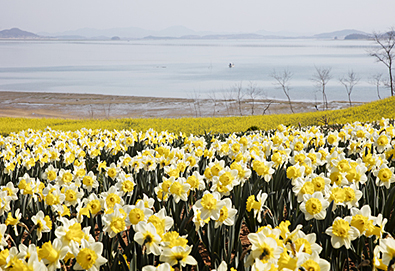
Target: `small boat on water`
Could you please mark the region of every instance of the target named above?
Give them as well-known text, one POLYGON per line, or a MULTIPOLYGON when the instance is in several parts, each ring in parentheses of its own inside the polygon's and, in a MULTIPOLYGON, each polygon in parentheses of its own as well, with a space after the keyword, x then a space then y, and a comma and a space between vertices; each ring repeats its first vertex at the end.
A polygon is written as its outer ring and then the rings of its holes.
POLYGON ((234 63, 229 63, 229 68, 230 68, 234 67, 234 63))

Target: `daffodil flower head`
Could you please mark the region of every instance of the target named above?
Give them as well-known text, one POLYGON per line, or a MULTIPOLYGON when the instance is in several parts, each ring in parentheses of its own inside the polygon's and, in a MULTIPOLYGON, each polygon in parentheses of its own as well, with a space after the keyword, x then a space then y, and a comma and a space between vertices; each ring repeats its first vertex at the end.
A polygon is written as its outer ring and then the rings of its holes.
POLYGON ((171 216, 166 216, 166 210, 167 209, 163 208, 158 212, 148 217, 147 223, 152 223, 155 227, 157 231, 158 235, 162 237, 162 235, 172 227, 174 223, 173 218, 169 217, 171 216))
POLYGON ((330 263, 327 261, 319 257, 318 252, 314 251, 313 251, 312 255, 305 260, 301 265, 301 267, 302 267, 306 270, 319 271, 317 270, 324 271, 329 271, 330 269, 330 263))
POLYGON ((44 218, 44 214, 43 211, 40 210, 36 215, 32 216, 32 218, 31 219, 36 226, 36 228, 38 240, 40 240, 43 232, 50 232, 50 230, 44 218))
POLYGON ((171 185, 169 189, 170 194, 172 195, 175 202, 177 203, 181 200, 183 201, 187 201, 188 199, 188 192, 190 188, 190 184, 186 182, 185 178, 180 178, 177 178, 171 185))
POLYGON ((136 205, 125 205, 124 209, 127 215, 125 220, 126 226, 128 226, 132 225, 134 229, 134 227, 141 221, 145 221, 146 223, 148 219, 153 213, 154 212, 150 209, 145 207, 145 202, 141 200, 136 203, 136 205))
POLYGON ((303 201, 300 206, 300 210, 305 214, 305 220, 309 220, 313 218, 317 220, 322 220, 325 218, 326 214, 326 210, 329 205, 328 201, 324 199, 323 194, 320 192, 315 192, 311 195, 306 193, 303 197, 303 201))
POLYGON ((174 270, 170 265, 169 263, 162 263, 157 266, 157 267, 150 265, 144 266, 142 269, 142 271, 174 271, 174 270))
POLYGON ((235 215, 237 214, 237 210, 233 208, 232 207, 232 201, 228 198, 221 200, 226 204, 221 208, 220 213, 220 217, 215 222, 215 228, 217 228, 221 225, 223 224, 227 226, 231 226, 234 224, 235 220, 235 215))
POLYGON ((380 166, 380 168, 374 171, 373 172, 374 176, 376 176, 376 185, 380 186, 384 186, 388 189, 389 189, 392 183, 395 182, 395 180, 394 167, 389 168, 384 164, 380 166))
MULTIPOLYGON (((386 237, 388 238, 381 239, 379 240, 378 251, 382 253, 382 264, 388 268, 391 262, 391 267, 395 267, 395 263, 393 263, 393 259, 395 258, 395 239, 394 239, 391 237, 386 237)), ((374 253, 377 254, 379 253, 374 253)))
POLYGON ((142 221, 137 224, 136 228, 136 232, 134 236, 134 241, 138 243, 140 245, 145 247, 147 255, 152 253, 157 256, 161 255, 162 249, 160 246, 161 238, 157 233, 155 226, 151 223, 147 223, 144 221, 142 221))
POLYGON ((353 219, 349 216, 350 217, 346 217, 343 219, 337 216, 336 218, 331 226, 327 229, 326 229, 325 233, 331 236, 331 243, 333 247, 337 249, 344 245, 347 249, 349 249, 351 245, 351 241, 352 241, 359 237, 360 233, 358 229, 353 226, 350 225, 351 219, 353 219))
POLYGON ((77 222, 78 221, 74 218, 70 220, 64 217, 58 218, 58 219, 62 224, 62 226, 58 226, 55 231, 55 234, 57 238, 61 241, 64 246, 66 246, 70 247, 72 253, 75 253, 80 245, 81 241, 84 237, 84 232, 82 231, 81 224, 77 222))
POLYGON ((160 256, 160 261, 169 263, 172 266, 178 264, 184 267, 187 265, 197 265, 197 261, 190 255, 189 255, 192 249, 192 246, 190 246, 186 245, 185 247, 179 246, 175 246, 171 248, 167 247, 164 248, 160 256))
POLYGON ((91 243, 84 239, 81 243, 81 248, 77 254, 76 257, 76 263, 73 267, 74 270, 81 270, 96 271, 100 270, 100 266, 106 263, 107 261, 108 260, 101 256, 103 249, 103 244, 99 242, 95 242, 91 243))
POLYGON ((251 249, 251 253, 247 259, 246 266, 251 266, 255 260, 258 260, 265 264, 267 263, 271 264, 272 263, 276 264, 280 256, 284 249, 280 246, 278 246, 277 242, 273 238, 265 236, 262 231, 257 233, 251 233, 247 236, 252 245, 251 249))
POLYGON ((113 209, 113 212, 109 214, 105 214, 102 218, 104 225, 103 231, 107 232, 111 238, 115 237, 115 235, 125 230, 126 230, 125 217, 125 212, 119 204, 116 204, 113 209))
POLYGON ((38 255, 39 259, 42 259, 47 266, 48 270, 55 270, 56 268, 60 268, 61 266, 60 260, 64 259, 64 258, 69 251, 70 250, 68 246, 64 246, 61 241, 57 238, 52 242, 52 244, 51 241, 45 242, 39 250, 38 248, 38 255))
POLYGON ((220 197, 221 197, 219 193, 217 192, 210 193, 209 191, 205 191, 202 198, 195 203, 195 206, 199 209, 201 213, 200 215, 201 219, 205 220, 208 218, 210 218, 214 220, 218 220, 220 216, 220 211, 225 204, 225 202, 221 201, 220 197))

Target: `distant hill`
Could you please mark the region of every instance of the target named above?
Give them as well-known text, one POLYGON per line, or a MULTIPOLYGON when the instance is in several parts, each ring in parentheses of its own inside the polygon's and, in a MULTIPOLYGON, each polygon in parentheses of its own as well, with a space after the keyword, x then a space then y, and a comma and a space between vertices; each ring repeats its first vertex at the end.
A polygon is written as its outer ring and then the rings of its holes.
POLYGON ((40 32, 36 34, 15 28, 7 30, 0 31, 0 38, 25 38, 48 39, 71 40, 111 40, 112 37, 118 37, 122 40, 141 39, 214 39, 292 39, 294 38, 307 39, 311 38, 316 39, 365 39, 369 38, 370 34, 354 29, 348 29, 337 31, 312 35, 305 35, 292 32, 280 31, 282 32, 273 32, 262 30, 252 33, 218 32, 200 31, 198 32, 183 26, 172 26, 159 31, 155 31, 134 27, 115 28, 105 29, 83 28, 71 31, 67 31, 54 33, 40 32))
POLYGON ((163 37, 173 37, 178 38, 182 36, 193 35, 204 35, 211 34, 211 32, 197 32, 188 28, 181 26, 174 26, 158 31, 147 30, 142 28, 134 27, 115 28, 105 29, 83 28, 75 30, 62 32, 53 33, 43 32, 39 32, 40 35, 45 36, 57 37, 64 36, 82 36, 91 39, 95 37, 106 37, 109 39, 114 36, 118 36, 122 39, 139 39, 144 38, 148 36, 163 37))
POLYGON ((351 34, 349 35, 348 35, 343 39, 348 40, 358 40, 365 39, 363 40, 371 39, 372 36, 371 35, 361 34, 351 34))
POLYGON ((17 28, 11 28, 13 29, 4 30, 0 31, 0 38, 15 38, 19 39, 30 38, 39 38, 40 36, 33 33, 21 30, 17 28))
POLYGON ((312 37, 314 38, 333 39, 337 38, 338 39, 343 39, 348 35, 352 34, 356 34, 369 35, 366 33, 358 30, 352 29, 344 29, 346 30, 337 31, 326 33, 317 34, 312 37))

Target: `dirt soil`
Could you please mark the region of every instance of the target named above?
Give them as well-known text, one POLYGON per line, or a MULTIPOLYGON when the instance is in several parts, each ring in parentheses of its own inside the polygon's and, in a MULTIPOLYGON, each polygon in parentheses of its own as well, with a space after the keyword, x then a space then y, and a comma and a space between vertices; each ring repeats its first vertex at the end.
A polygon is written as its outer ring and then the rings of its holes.
MULTIPOLYGON (((110 95, 88 94, 51 93, 37 92, 14 92, 0 91, 0 117, 46 118, 56 118, 85 119, 92 118, 96 119, 111 118, 153 118, 162 117, 169 118, 192 117, 203 117, 242 116, 253 115, 291 113, 290 107, 288 101, 283 101, 263 99, 257 100, 243 100, 240 104, 235 100, 223 100, 171 98, 133 96, 116 96, 110 95)), ((297 101, 293 101, 292 105, 294 113, 301 112, 312 112, 318 110, 322 110, 322 104, 297 101)), ((329 105, 330 109, 335 109, 346 108, 350 105, 344 101, 337 102, 333 101, 329 105)), ((361 103, 355 103, 352 105, 358 105, 361 103)))

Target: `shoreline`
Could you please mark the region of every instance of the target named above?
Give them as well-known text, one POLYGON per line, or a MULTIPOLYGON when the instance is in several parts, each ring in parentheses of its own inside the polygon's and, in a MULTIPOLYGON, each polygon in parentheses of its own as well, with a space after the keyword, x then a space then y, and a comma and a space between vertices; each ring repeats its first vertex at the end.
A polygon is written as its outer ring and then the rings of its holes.
MULTIPOLYGON (((270 98, 250 100, 246 99, 239 102, 235 100, 213 99, 203 98, 205 99, 154 97, 110 95, 97 94, 54 93, 46 92, 22 92, 0 91, 0 117, 44 118, 87 119, 130 118, 170 118, 193 117, 209 117, 242 116, 269 114, 287 114, 292 113, 287 100, 269 99, 270 98)), ((303 101, 291 101, 295 113, 310 112, 317 111, 316 107, 321 111, 322 103, 303 101)), ((340 109, 349 107, 348 101, 329 101, 329 109, 340 109)), ((353 102, 353 106, 361 105, 363 102, 353 102)))

